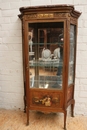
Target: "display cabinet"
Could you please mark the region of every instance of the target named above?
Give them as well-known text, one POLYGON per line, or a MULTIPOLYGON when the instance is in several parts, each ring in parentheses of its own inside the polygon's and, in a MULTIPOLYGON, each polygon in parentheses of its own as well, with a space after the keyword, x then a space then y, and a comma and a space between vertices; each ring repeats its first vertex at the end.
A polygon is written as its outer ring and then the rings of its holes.
POLYGON ((66 124, 67 108, 70 104, 71 106, 71 114, 73 117, 74 113, 74 107, 75 101, 74 97, 75 75, 76 52, 77 26, 78 17, 79 17, 81 13, 76 11, 75 12, 74 6, 64 5, 52 5, 54 6, 22 7, 18 10, 22 13, 18 15, 21 20, 22 20, 22 30, 23 52, 23 59, 24 91, 24 96, 25 110, 27 114, 27 126, 29 123, 29 110, 42 111, 40 112, 47 113, 51 112, 55 113, 59 112, 64 113, 64 129, 66 129, 66 124))

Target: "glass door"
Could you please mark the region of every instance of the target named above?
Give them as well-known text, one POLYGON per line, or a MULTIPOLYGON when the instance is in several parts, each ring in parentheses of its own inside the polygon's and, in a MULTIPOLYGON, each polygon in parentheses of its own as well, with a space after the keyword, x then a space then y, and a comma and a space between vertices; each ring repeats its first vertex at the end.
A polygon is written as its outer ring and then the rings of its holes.
POLYGON ((68 73, 69 76, 68 81, 68 85, 75 83, 74 82, 74 71, 75 67, 74 69, 75 65, 75 54, 76 40, 75 36, 76 34, 76 29, 75 25, 72 25, 71 23, 70 28, 70 47, 69 60, 69 75, 68 73))
POLYGON ((28 36, 29 54, 29 64, 30 72, 29 70, 30 80, 30 88, 48 89, 52 89, 57 90, 55 89, 61 90, 62 89, 62 85, 63 81, 62 78, 63 72, 62 74, 63 68, 63 56, 64 36, 64 22, 47 22, 45 23, 29 23, 28 26, 28 36))

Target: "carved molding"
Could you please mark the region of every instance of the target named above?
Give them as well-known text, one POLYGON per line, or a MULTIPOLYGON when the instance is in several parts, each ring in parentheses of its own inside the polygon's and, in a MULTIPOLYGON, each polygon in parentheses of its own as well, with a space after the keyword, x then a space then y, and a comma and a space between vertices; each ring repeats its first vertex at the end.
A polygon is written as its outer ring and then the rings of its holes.
POLYGON ((37 14, 28 14, 27 16, 26 14, 26 19, 37 18, 37 14))
POLYGON ((48 13, 41 14, 38 14, 34 13, 36 14, 30 14, 26 15, 26 19, 36 19, 49 18, 53 18, 55 16, 51 13, 46 14, 48 13))
POLYGON ((67 13, 62 13, 57 12, 53 13, 38 13, 30 14, 26 15, 26 20, 31 19, 39 19, 52 18, 56 18, 59 17, 57 18, 64 17, 62 18, 66 17, 70 17, 71 16, 67 13))
POLYGON ((72 23, 77 23, 77 19, 72 17, 70 19, 72 23))
POLYGON ((62 13, 56 12, 58 13, 54 13, 54 17, 64 17, 62 18, 67 17, 68 17, 68 13, 62 13))
POLYGON ((81 13, 75 10, 74 7, 75 6, 65 5, 50 5, 46 6, 38 6, 26 7, 22 7, 18 10, 22 13, 21 14, 17 16, 20 18, 22 18, 23 15, 28 15, 30 19, 30 17, 35 17, 35 15, 40 14, 39 17, 43 18, 41 17, 45 18, 48 17, 54 17, 52 16, 53 15, 49 16, 49 14, 54 14, 59 17, 60 16, 66 17, 67 14, 71 14, 69 15, 75 18, 78 18, 81 14, 81 13), (31 15, 31 12, 33 16, 29 16, 31 15), (40 13, 43 12, 42 14, 40 13))

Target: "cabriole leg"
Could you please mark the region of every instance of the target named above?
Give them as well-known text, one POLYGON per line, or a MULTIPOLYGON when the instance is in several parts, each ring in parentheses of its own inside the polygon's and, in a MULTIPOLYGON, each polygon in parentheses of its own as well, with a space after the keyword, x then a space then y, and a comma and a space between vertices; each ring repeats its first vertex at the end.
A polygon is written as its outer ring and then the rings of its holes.
POLYGON ((26 96, 25 85, 25 81, 24 83, 24 113, 26 113, 26 96))
POLYGON ((74 111, 75 101, 75 99, 71 105, 71 116, 74 117, 74 111))
POLYGON ((27 117, 27 124, 26 124, 28 127, 29 123, 29 111, 28 107, 26 107, 27 117))
POLYGON ((65 111, 64 114, 64 130, 66 130, 66 123, 67 111, 65 111))

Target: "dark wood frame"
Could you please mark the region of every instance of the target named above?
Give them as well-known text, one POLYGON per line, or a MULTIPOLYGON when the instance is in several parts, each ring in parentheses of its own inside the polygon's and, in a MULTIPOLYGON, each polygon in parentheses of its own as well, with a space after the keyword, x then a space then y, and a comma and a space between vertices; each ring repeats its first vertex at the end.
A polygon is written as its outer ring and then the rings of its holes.
MULTIPOLYGON (((81 13, 76 11, 75 12, 74 6, 70 5, 53 5, 51 6, 45 6, 27 7, 22 7, 19 9, 21 13, 22 14, 18 15, 19 17, 22 21, 22 32, 23 50, 23 57, 24 81, 24 97, 25 109, 24 109, 27 113, 27 126, 29 123, 29 110, 35 110, 45 112, 60 112, 64 113, 64 129, 66 130, 66 124, 67 108, 70 104, 71 106, 71 115, 74 116, 74 106, 75 102, 74 95, 75 75, 75 72, 74 75, 74 84, 70 84, 69 88, 68 85, 68 76, 69 58, 69 36, 70 24, 72 24, 76 25, 76 31, 77 29, 77 23, 78 17, 79 17, 81 13), (64 37, 65 41, 64 46, 64 58, 63 75, 63 89, 61 90, 55 90, 57 91, 51 90, 37 89, 33 89, 33 90, 28 87, 30 86, 29 79, 29 54, 28 56, 29 51, 28 44, 27 45, 28 37, 28 23, 37 22, 48 22, 46 21, 52 22, 63 21, 64 23, 64 37), (43 107, 38 107, 37 105, 33 105, 32 102, 32 95, 38 94, 38 96, 40 91, 42 94, 42 95, 46 94, 48 95, 53 93, 57 95, 57 94, 60 95, 61 99, 60 97, 61 102, 59 107, 54 108, 50 108, 52 107, 46 109, 46 108, 42 106, 43 107)), ((75 48, 75 62, 76 60, 76 46, 75 48)), ((74 67, 74 72, 75 70, 75 65, 74 67)), ((77 38, 77 34, 76 32, 76 36, 77 38)))

